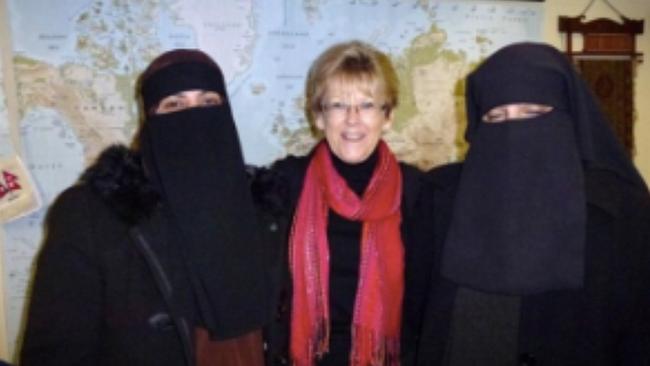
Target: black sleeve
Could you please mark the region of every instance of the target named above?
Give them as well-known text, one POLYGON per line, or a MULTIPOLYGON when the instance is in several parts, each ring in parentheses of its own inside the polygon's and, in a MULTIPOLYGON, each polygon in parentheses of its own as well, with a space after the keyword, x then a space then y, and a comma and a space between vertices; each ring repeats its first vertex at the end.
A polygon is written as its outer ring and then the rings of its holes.
POLYGON ((92 215, 86 204, 87 192, 73 187, 62 194, 49 211, 46 223, 44 244, 37 258, 24 338, 20 356, 20 364, 25 366, 36 365, 40 366, 55 365, 92 365, 99 364, 98 357, 100 342, 102 291, 102 281, 98 265, 93 257, 91 248, 93 244, 91 223, 92 215))
POLYGON ((248 168, 251 181, 251 189, 260 222, 263 228, 263 240, 268 244, 266 256, 269 261, 271 289, 271 319, 264 327, 263 332, 265 347, 265 362, 267 366, 285 365, 289 364, 289 355, 290 281, 289 269, 287 260, 288 236, 293 212, 293 205, 291 198, 293 162, 297 158, 290 157, 273 163, 270 168, 248 168))
POLYGON ((412 167, 402 166, 404 184, 402 226, 405 249, 405 290, 403 304, 401 359, 403 365, 414 365, 421 331, 421 326, 430 282, 431 266, 433 262, 433 242, 430 234, 433 232, 433 214, 430 199, 430 190, 423 174, 412 167))

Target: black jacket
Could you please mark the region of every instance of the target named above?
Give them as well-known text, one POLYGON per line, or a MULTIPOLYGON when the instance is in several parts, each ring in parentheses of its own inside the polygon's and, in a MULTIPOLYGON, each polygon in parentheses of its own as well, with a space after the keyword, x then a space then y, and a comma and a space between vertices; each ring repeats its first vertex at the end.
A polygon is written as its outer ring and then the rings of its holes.
POLYGON ((84 173, 80 182, 62 193, 49 210, 44 245, 38 257, 21 356, 21 365, 150 365, 195 365, 193 337, 194 308, 177 300, 191 287, 177 248, 171 244, 172 233, 157 196, 144 176, 139 159, 125 147, 115 146, 103 152, 97 162, 84 173))
MULTIPOLYGON (((268 365, 289 365, 288 356, 291 296, 291 279, 288 271, 287 254, 289 233, 294 209, 297 203, 310 157, 306 157, 289 157, 274 164, 272 170, 262 173, 263 183, 258 178, 252 189, 257 202, 270 202, 262 212, 267 212, 266 218, 267 226, 279 229, 268 239, 276 250, 275 259, 276 306, 274 322, 269 326, 266 332, 269 348, 268 365)), ((401 170, 403 178, 402 219, 401 231, 405 249, 405 291, 403 304, 402 336, 401 349, 403 365, 410 365, 414 363, 418 335, 421 322, 420 318, 427 278, 430 271, 425 267, 424 254, 428 250, 425 243, 418 237, 419 229, 416 224, 420 215, 421 172, 410 166, 401 163, 401 170)))
MULTIPOLYGON (((585 281, 584 289, 574 291, 554 291, 521 297, 518 337, 517 365, 539 366, 650 365, 650 255, 650 201, 646 192, 641 192, 627 185, 613 174, 603 170, 585 170, 585 177, 588 208, 585 281)), ((432 275, 419 345, 418 366, 443 365, 449 337, 454 301, 459 286, 439 276, 440 257, 449 223, 453 202, 462 164, 455 164, 431 170, 427 177, 430 187, 427 191, 432 194, 426 199, 436 214, 427 240, 434 243, 435 254, 432 258, 432 275)))

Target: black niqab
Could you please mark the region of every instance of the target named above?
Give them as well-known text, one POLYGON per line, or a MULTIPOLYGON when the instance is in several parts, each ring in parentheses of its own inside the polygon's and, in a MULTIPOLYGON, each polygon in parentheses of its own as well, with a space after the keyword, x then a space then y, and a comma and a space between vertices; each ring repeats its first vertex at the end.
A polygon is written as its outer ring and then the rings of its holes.
POLYGON ((216 66, 199 62, 172 63, 142 82, 142 96, 146 110, 150 110, 163 97, 185 90, 198 89, 217 91, 225 102, 221 106, 198 107, 165 114, 147 116, 139 137, 141 153, 148 176, 160 192, 177 238, 176 243, 180 248, 189 274, 194 301, 198 306, 199 324, 209 330, 212 336, 221 339, 233 337, 261 327, 268 315, 267 273, 264 264, 265 257, 245 170, 238 136, 227 98, 223 77, 216 66))
POLYGON ((569 60, 556 49, 546 45, 525 43, 505 47, 487 59, 467 80, 467 104, 468 126, 466 137, 470 145, 461 176, 443 256, 442 272, 444 276, 462 285, 489 292, 520 295, 550 290, 579 288, 583 286, 585 249, 586 208, 584 168, 589 167, 612 171, 631 184, 645 190, 645 184, 617 141, 587 86, 576 73, 569 60), (481 117, 492 108, 510 103, 532 103, 553 106, 553 111, 537 117, 491 124, 482 122, 481 117))

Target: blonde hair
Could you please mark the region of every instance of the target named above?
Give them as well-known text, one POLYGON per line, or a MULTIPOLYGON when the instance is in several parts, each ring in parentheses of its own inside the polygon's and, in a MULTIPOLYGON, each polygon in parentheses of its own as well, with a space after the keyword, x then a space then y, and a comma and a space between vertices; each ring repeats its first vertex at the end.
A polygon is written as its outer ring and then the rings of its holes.
POLYGON ((322 112, 323 100, 327 91, 328 83, 334 79, 348 83, 367 86, 372 91, 373 96, 381 98, 384 102, 383 107, 387 115, 398 105, 398 78, 389 57, 369 44, 359 41, 352 41, 333 45, 322 53, 313 63, 308 74, 305 93, 306 100, 305 107, 306 116, 312 125, 317 116, 322 112))

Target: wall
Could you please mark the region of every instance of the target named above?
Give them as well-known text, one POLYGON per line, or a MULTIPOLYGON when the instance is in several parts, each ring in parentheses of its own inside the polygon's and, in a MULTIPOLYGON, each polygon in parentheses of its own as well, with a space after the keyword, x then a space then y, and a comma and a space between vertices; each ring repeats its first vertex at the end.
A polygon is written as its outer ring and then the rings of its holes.
MULTIPOLYGON (((637 50, 645 55, 645 62, 638 64, 635 82, 635 105, 636 109, 635 134, 636 155, 634 160, 645 180, 650 183, 650 0, 608 0, 612 5, 626 17, 637 20, 645 19, 645 33, 637 38, 637 50)), ((545 0, 544 39, 548 42, 563 50, 565 45, 564 37, 558 31, 557 21, 560 15, 571 16, 577 16, 582 12, 591 0, 545 0)), ((604 0, 595 0, 593 5, 586 14, 587 20, 604 17, 614 19, 619 19, 618 15, 608 7, 604 0)), ((578 50, 582 47, 580 42, 578 50)))

